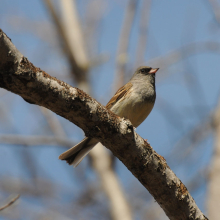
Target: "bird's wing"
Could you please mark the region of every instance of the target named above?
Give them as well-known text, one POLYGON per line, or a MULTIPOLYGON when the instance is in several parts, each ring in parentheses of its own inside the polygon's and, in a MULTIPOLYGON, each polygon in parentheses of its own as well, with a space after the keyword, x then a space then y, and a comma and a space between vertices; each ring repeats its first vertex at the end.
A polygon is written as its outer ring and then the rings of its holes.
POLYGON ((109 109, 118 101, 122 98, 123 98, 125 94, 129 92, 129 91, 132 87, 132 83, 128 82, 130 83, 128 83, 120 88, 111 99, 108 103, 107 102, 106 108, 109 109))

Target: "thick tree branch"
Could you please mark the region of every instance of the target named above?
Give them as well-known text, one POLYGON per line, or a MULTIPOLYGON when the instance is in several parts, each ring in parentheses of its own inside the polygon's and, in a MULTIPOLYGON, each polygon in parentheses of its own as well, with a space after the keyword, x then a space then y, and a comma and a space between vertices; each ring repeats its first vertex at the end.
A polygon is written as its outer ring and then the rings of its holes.
POLYGON ((47 108, 51 110, 75 124, 85 131, 86 136, 97 138, 103 144, 112 151, 114 155, 118 157, 133 174, 153 196, 163 209, 170 219, 207 219, 199 209, 186 188, 169 167, 164 158, 156 153, 149 144, 144 141, 137 133, 133 131, 133 127, 129 121, 118 117, 84 92, 52 77, 40 69, 33 66, 15 47, 7 36, 0 30, 0 87, 4 88, 23 97, 27 101, 47 108))

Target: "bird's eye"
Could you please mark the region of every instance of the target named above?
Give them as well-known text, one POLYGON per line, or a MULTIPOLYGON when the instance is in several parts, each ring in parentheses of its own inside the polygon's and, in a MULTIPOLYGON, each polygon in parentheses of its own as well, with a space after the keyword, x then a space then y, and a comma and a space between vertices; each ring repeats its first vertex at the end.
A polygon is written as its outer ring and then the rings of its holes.
POLYGON ((143 69, 141 69, 141 73, 144 73, 146 71, 143 69))

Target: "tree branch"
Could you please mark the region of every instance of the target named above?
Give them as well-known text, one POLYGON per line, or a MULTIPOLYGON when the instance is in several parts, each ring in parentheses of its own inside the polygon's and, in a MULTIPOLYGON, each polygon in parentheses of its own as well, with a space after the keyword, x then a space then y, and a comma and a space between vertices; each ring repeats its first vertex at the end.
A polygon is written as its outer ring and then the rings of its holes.
MULTIPOLYGON (((187 44, 182 47, 175 49, 169 52, 164 55, 159 56, 152 59, 148 60, 149 66, 160 66, 160 70, 162 67, 163 69, 167 68, 176 63, 190 56, 191 56, 207 52, 208 51, 212 51, 214 55, 214 53, 215 53, 219 54, 220 50, 220 44, 219 42, 209 41, 206 41, 202 42, 194 42, 187 44)), ((164 75, 160 75, 160 80, 162 79, 166 79, 170 74, 162 74, 164 75)))
POLYGON ((141 7, 141 12, 139 23, 139 27, 137 45, 136 55, 135 66, 136 67, 140 65, 143 65, 145 56, 148 39, 148 33, 149 23, 151 4, 151 0, 146 0, 148 1, 143 1, 141 7))
POLYGON ((115 90, 119 90, 117 89, 124 85, 125 77, 126 65, 128 62, 128 52, 129 44, 131 33, 132 27, 134 22, 135 14, 137 9, 137 5, 138 1, 136 0, 130 0, 128 3, 125 13, 123 24, 120 35, 119 40, 117 55, 116 60, 116 66, 115 85, 115 90))
POLYGON ((0 211, 1 211, 10 206, 21 196, 19 195, 17 195, 17 196, 13 198, 10 202, 5 205, 1 207, 0 206, 0 211))
POLYGON ((164 158, 156 153, 149 144, 134 131, 132 125, 129 120, 126 120, 117 116, 88 95, 79 89, 74 88, 63 82, 49 75, 45 72, 37 68, 24 57, 15 47, 7 36, 0 29, 0 87, 4 88, 19 95, 27 101, 47 108, 51 110, 75 124, 85 131, 86 136, 96 138, 104 145, 113 152, 133 174, 152 195, 162 208, 170 219, 207 219, 200 210, 186 188, 169 167, 164 158))
MULTIPOLYGON (((58 17, 52 2, 49 0, 44 0, 46 6, 54 22, 59 37, 61 42, 63 43, 63 49, 69 62, 71 69, 73 75, 77 83, 78 83, 83 87, 81 88, 87 89, 87 85, 85 85, 86 83, 88 65, 89 65, 86 61, 86 57, 84 53, 84 48, 80 47, 81 45, 81 40, 83 40, 79 37, 83 34, 80 33, 78 21, 74 15, 73 14, 70 21, 74 20, 74 24, 72 23, 73 27, 67 27, 73 31, 74 31, 74 35, 70 35, 70 31, 67 31, 66 26, 64 26, 58 17), (69 39, 72 37, 74 40, 69 39), (75 53, 79 53, 80 50, 80 55, 75 53), (77 50, 80 49, 79 51, 77 50)), ((70 0, 67 2, 71 4, 70 0)))
POLYGON ((4 143, 7 144, 25 145, 29 146, 44 145, 50 145, 66 147, 72 147, 72 146, 77 143, 67 138, 57 137, 53 136, 31 135, 23 135, 7 134, 3 134, 1 135, 0 136, 0 144, 4 143))
POLYGON ((214 114, 212 122, 214 130, 215 143, 214 146, 213 154, 211 162, 208 187, 208 197, 207 204, 208 212, 210 216, 211 219, 216 220, 219 218, 219 210, 220 204, 219 200, 220 192, 219 188, 220 180, 220 173, 219 175, 220 167, 220 100, 214 114))
POLYGON ((116 176, 115 173, 111 167, 111 162, 112 164, 111 158, 104 148, 103 148, 102 144, 99 143, 91 152, 93 154, 93 158, 92 163, 93 163, 93 167, 95 167, 96 171, 99 175, 103 188, 107 194, 110 203, 112 208, 112 215, 113 219, 128 220, 132 220, 132 212, 128 202, 124 194, 123 189, 119 183, 119 181, 116 176))

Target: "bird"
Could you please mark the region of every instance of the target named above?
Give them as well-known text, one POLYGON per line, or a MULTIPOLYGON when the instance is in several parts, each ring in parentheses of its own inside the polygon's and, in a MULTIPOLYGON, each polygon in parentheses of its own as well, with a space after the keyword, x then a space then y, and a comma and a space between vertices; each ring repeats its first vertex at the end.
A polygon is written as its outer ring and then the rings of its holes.
MULTIPOLYGON (((156 98, 155 75, 159 68, 154 68, 146 66, 140 66, 135 72, 130 81, 119 89, 106 105, 106 108, 110 110, 120 117, 122 117, 130 120, 133 126, 136 128, 147 118, 153 108, 156 98)), ((64 160, 70 165, 77 166, 83 159, 99 142, 96 138, 85 137, 81 142, 71 148, 60 155, 59 158, 60 160, 64 160)))

